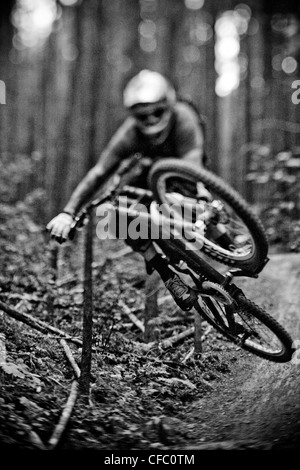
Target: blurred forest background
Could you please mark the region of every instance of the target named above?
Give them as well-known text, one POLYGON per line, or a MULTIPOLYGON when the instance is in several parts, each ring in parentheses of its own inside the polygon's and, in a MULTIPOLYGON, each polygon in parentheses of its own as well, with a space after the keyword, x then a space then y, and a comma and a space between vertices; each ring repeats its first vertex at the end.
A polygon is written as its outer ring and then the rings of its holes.
MULTIPOLYGON (((103 241, 97 251, 92 249, 93 227, 90 223, 85 234, 59 249, 50 242, 43 228, 64 206, 72 190, 97 159, 102 149, 125 116, 122 101, 123 88, 130 78, 143 68, 155 70, 168 76, 180 94, 192 100, 206 120, 206 149, 211 169, 237 189, 261 216, 274 250, 300 251, 300 102, 300 0, 0 0, 0 408, 0 444, 17 448, 49 448, 61 415, 67 423, 65 403, 72 414, 70 427, 61 445, 63 449, 174 449, 173 444, 197 440, 197 446, 212 435, 228 443, 234 429, 254 449, 249 433, 251 420, 241 412, 246 408, 252 422, 252 433, 262 439, 271 431, 274 446, 292 436, 294 443, 298 439, 299 417, 296 406, 283 410, 290 401, 281 400, 280 380, 269 374, 268 389, 261 388, 261 375, 255 379, 256 387, 244 388, 246 406, 239 395, 241 379, 249 382, 250 364, 236 347, 221 340, 218 332, 200 325, 198 316, 181 315, 167 299, 165 286, 146 284, 143 257, 128 256, 113 242, 113 249, 103 241), (74 413, 66 394, 70 388, 71 370, 57 341, 57 328, 73 339, 82 338, 82 350, 73 346, 75 365, 79 363, 84 396, 91 384, 92 406, 76 406, 74 413), (223 390, 222 408, 206 406, 202 400, 215 390, 223 390), (32 331, 40 320, 49 325, 52 337, 32 331), (229 391, 218 383, 226 373, 232 373, 229 391), (202 360, 185 364, 204 344, 202 360), (144 349, 140 343, 149 341, 152 333, 153 349, 144 349), (265 393, 272 398, 264 413, 265 393), (32 315, 33 323, 24 322, 24 315, 32 315), (173 338, 186 339, 179 348, 173 338), (19 321, 9 323, 8 316, 19 321)), ((298 299, 293 282, 298 273, 295 259, 289 271, 285 262, 276 262, 272 277, 254 286, 250 297, 271 311, 284 305, 283 313, 289 326, 298 299), (283 290, 279 287, 287 271, 291 278, 283 290), (277 269, 283 270, 277 279, 277 269)), ((74 402, 77 383, 74 379, 69 396, 74 402)))
POLYGON ((210 168, 231 183, 261 214, 271 241, 282 243, 292 249, 299 247, 300 193, 300 106, 292 102, 293 84, 300 76, 300 5, 298 1, 248 0, 242 3, 235 0, 7 0, 0 3, 0 77, 1 83, 0 126, 0 201, 5 204, 24 203, 31 208, 34 219, 43 224, 62 209, 71 191, 97 159, 101 150, 125 116, 122 104, 122 90, 128 79, 144 67, 156 70, 168 76, 182 95, 192 99, 206 119, 207 152, 210 159, 210 168))

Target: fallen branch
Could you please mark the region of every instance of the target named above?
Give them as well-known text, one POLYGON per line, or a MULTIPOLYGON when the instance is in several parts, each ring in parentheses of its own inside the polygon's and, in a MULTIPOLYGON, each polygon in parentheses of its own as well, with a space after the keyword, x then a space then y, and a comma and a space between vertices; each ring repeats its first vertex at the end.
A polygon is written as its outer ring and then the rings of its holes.
POLYGON ((173 301, 173 296, 172 298, 171 294, 168 294, 164 296, 159 298, 158 301, 158 306, 160 306, 165 302, 171 300, 173 301))
POLYGON ((29 437, 31 444, 35 447, 40 450, 47 450, 47 448, 44 443, 43 443, 41 439, 35 431, 31 430, 29 432, 29 437))
POLYGON ((181 362, 184 364, 193 354, 194 352, 194 348, 195 350, 194 346, 193 346, 188 353, 182 360, 181 362))
POLYGON ((79 384, 77 380, 74 380, 71 387, 71 391, 68 399, 60 419, 48 443, 49 447, 47 448, 52 451, 57 445, 65 429, 72 412, 77 399, 79 384))
POLYGON ((194 384, 189 380, 188 379, 184 380, 176 377, 168 378, 159 377, 159 378, 155 379, 159 382, 162 382, 166 384, 167 385, 171 385, 169 386, 181 384, 186 386, 194 390, 197 389, 196 385, 194 384))
POLYGON ((76 378, 79 379, 81 372, 68 345, 64 339, 63 338, 60 342, 69 361, 74 371, 76 378))
POLYGON ((160 343, 160 345, 163 349, 166 348, 171 347, 185 339, 194 335, 195 328, 193 327, 192 327, 175 336, 173 336, 164 340, 160 343))
POLYGON ((75 282, 79 282, 82 280, 78 279, 78 276, 71 274, 71 275, 69 274, 56 281, 56 287, 62 287, 68 284, 75 282))
POLYGON ((41 302, 41 299, 37 296, 34 294, 22 293, 22 294, 11 292, 1 292, 0 296, 1 295, 3 297, 7 297, 10 299, 15 299, 26 300, 30 302, 41 302))
POLYGON ((158 343, 157 342, 153 342, 145 344, 141 346, 142 348, 145 352, 149 350, 153 347, 159 345, 162 349, 166 349, 170 347, 172 347, 176 344, 184 340, 185 339, 194 335, 195 328, 193 327, 192 327, 177 335, 169 338, 168 338, 158 343))
POLYGON ((119 301, 119 305, 123 310, 125 314, 129 317, 133 324, 134 323, 144 334, 144 324, 131 312, 129 308, 123 301, 119 301))
POLYGON ((110 253, 107 258, 110 260, 117 259, 133 252, 132 248, 128 246, 125 246, 127 247, 121 249, 118 251, 114 253, 110 253))
POLYGON ((4 311, 7 314, 11 317, 26 324, 31 327, 45 334, 50 333, 68 340, 79 346, 83 346, 81 340, 72 337, 68 335, 64 332, 40 320, 35 319, 35 318, 28 314, 22 313, 6 305, 0 301, 0 310, 4 311))
MULTIPOLYGON (((71 391, 67 402, 60 419, 59 422, 55 428, 51 437, 48 443, 50 450, 54 449, 57 445, 67 425, 69 419, 71 415, 77 398, 79 384, 77 380, 74 380, 71 387, 71 391)), ((68 345, 63 338, 60 342, 69 361, 74 371, 76 378, 79 379, 81 374, 81 372, 68 345)))

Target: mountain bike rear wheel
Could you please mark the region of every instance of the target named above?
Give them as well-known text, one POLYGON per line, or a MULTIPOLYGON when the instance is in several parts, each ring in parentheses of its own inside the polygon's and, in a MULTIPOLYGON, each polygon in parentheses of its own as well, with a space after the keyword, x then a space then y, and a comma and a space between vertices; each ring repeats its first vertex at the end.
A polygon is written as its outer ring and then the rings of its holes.
POLYGON ((195 307, 199 314, 204 318, 217 330, 230 340, 242 348, 258 356, 271 361, 281 363, 290 361, 294 352, 291 337, 277 321, 261 308, 242 295, 240 295, 235 299, 236 303, 233 313, 229 306, 212 296, 199 297, 198 301, 195 307))
POLYGON ((159 245, 168 257, 170 265, 177 270, 179 275, 183 272, 187 274, 191 281, 189 285, 199 291, 198 300, 194 307, 199 314, 218 331, 231 341, 243 349, 255 355, 273 362, 286 362, 290 361, 294 352, 292 339, 288 332, 269 314, 263 309, 245 297, 241 290, 230 284, 226 290, 221 284, 225 278, 212 267, 208 278, 203 275, 201 264, 194 252, 187 250, 185 240, 160 240, 159 245))
POLYGON ((207 170, 198 167, 185 161, 173 158, 158 161, 153 166, 149 175, 149 185, 157 202, 164 205, 164 213, 173 217, 173 208, 176 204, 176 194, 188 199, 190 205, 192 200, 197 208, 197 183, 201 182, 210 193, 221 209, 220 217, 224 219, 217 227, 221 226, 233 243, 228 248, 220 245, 218 239, 212 235, 214 228, 212 223, 205 233, 195 230, 194 235, 197 240, 199 248, 209 256, 217 261, 232 267, 240 268, 253 273, 257 273, 261 271, 266 263, 268 250, 268 243, 262 223, 243 198, 235 190, 216 175, 207 170))

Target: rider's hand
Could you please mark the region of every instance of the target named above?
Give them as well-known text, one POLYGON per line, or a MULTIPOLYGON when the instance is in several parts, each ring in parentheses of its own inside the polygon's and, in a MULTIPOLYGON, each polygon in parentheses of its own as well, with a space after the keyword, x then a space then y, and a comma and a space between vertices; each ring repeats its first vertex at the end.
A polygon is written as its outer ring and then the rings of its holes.
POLYGON ((197 198, 206 202, 211 202, 213 199, 211 193, 207 190, 202 182, 197 182, 197 198))
POLYGON ((64 213, 62 212, 52 219, 48 224, 46 228, 50 233, 51 237, 53 238, 60 243, 62 243, 66 241, 68 237, 73 220, 73 218, 70 214, 64 213))

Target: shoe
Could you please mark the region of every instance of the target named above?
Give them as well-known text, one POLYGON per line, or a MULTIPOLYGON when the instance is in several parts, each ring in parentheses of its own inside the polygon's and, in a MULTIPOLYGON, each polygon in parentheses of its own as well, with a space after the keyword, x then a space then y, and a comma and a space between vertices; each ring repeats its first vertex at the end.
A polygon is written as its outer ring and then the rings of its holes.
POLYGON ((174 299, 178 306, 184 311, 191 310, 197 300, 197 295, 195 291, 187 286, 177 274, 175 274, 165 282, 165 285, 174 299))

